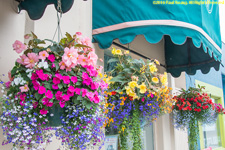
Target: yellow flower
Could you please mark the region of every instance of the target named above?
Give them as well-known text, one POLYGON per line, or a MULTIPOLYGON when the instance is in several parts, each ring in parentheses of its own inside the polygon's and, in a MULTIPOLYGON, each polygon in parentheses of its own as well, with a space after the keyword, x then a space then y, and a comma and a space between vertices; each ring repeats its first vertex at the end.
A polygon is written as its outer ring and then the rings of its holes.
POLYGON ((122 95, 124 93, 122 91, 118 93, 122 95))
POLYGON ((153 77, 152 80, 154 83, 159 83, 159 79, 157 77, 153 77))
POLYGON ((108 77, 107 76, 107 74, 104 74, 104 78, 108 77))
POLYGON ((132 81, 128 83, 128 86, 133 89, 134 88, 138 86, 138 85, 136 81, 132 81))
POLYGON ((164 75, 161 76, 160 79, 163 85, 166 85, 167 83, 167 73, 165 71, 164 75))
POLYGON ((136 97, 136 93, 135 92, 131 92, 130 94, 129 92, 129 96, 132 96, 133 98, 136 97))
POLYGON ((128 95, 133 92, 131 88, 129 86, 125 87, 126 91, 126 92, 128 95))
POLYGON ((100 77, 101 79, 103 76, 101 72, 100 72, 98 72, 98 74, 100 77))
POLYGON ((112 53, 114 56, 116 54, 116 50, 117 49, 113 48, 112 53))
POLYGON ((153 61, 158 65, 160 65, 160 62, 156 59, 153 61))
POLYGON ((150 72, 153 73, 157 71, 158 71, 158 70, 155 65, 156 64, 151 64, 150 67, 150 72))
POLYGON ((127 50, 123 53, 125 54, 129 54, 129 51, 127 50))
POLYGON ((138 86, 140 90, 140 93, 144 94, 147 90, 145 83, 143 82, 142 84, 138 86))
POLYGON ((122 53, 120 49, 117 49, 115 52, 115 54, 120 55, 122 55, 122 53))

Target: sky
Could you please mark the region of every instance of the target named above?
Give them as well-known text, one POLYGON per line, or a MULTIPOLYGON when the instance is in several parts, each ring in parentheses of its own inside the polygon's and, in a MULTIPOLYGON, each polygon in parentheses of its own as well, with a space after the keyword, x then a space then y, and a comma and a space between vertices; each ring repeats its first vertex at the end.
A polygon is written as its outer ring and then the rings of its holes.
POLYGON ((221 4, 219 5, 220 15, 220 23, 221 37, 222 40, 225 44, 225 4, 221 4))

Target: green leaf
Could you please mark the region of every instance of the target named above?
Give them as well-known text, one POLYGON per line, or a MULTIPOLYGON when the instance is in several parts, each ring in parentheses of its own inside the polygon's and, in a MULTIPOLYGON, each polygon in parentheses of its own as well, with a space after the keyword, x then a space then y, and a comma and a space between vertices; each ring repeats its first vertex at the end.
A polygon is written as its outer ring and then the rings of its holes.
POLYGON ((56 63, 54 63, 56 68, 56 72, 59 68, 59 63, 57 61, 56 63))
POLYGON ((83 100, 83 98, 80 94, 77 98, 77 100, 83 100))
POLYGON ((92 107, 93 103, 89 101, 88 100, 85 106, 89 109, 92 107))
POLYGON ((110 63, 117 62, 120 60, 117 58, 112 58, 106 63, 110 63))
POLYGON ((68 40, 69 41, 73 40, 72 36, 67 32, 66 31, 66 36, 68 40))
POLYGON ((42 98, 42 95, 38 93, 35 93, 35 97, 38 101, 39 100, 42 98))
POLYGON ((54 44, 54 45, 50 47, 51 51, 56 52, 61 52, 65 49, 60 45, 58 44, 54 44))
POLYGON ((14 76, 15 75, 17 71, 17 67, 16 66, 12 68, 14 69, 11 70, 11 76, 14 76))
POLYGON ((34 39, 35 39, 39 38, 32 32, 31 32, 34 39))
POLYGON ((58 43, 54 41, 49 39, 45 39, 43 40, 48 41, 54 44, 56 44, 58 43))
POLYGON ((77 82, 76 85, 79 86, 83 84, 81 82, 77 82))
POLYGON ((61 83, 59 84, 58 85, 59 89, 62 89, 63 88, 63 84, 61 83))
POLYGON ((52 90, 52 87, 50 83, 44 83, 46 88, 50 90, 51 88, 52 90))

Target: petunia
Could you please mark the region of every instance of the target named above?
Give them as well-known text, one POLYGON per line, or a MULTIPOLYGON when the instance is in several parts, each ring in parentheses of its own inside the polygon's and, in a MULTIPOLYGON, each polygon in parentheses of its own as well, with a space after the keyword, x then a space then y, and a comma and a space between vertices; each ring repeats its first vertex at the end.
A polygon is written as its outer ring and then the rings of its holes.
POLYGON ((23 106, 25 106, 25 101, 20 101, 20 105, 23 106))
POLYGON ((43 115, 48 113, 48 110, 44 110, 46 109, 44 108, 40 110, 40 114, 43 115))
POLYGON ((32 73, 31 80, 37 80, 38 78, 37 74, 36 73, 32 73))
POLYGON ((27 46, 21 42, 17 40, 16 40, 13 45, 13 49, 18 53, 20 53, 28 48, 27 47, 27 46))
POLYGON ((77 77, 75 76, 73 76, 72 75, 71 80, 73 83, 74 85, 77 81, 77 77))
POLYGON ((44 86, 40 86, 38 92, 39 94, 43 94, 46 93, 46 88, 44 86))
POLYGON ((51 54, 47 57, 49 61, 50 60, 52 62, 56 61, 55 60, 55 58, 54 54, 51 54))
POLYGON ((33 84, 33 88, 37 91, 39 89, 40 85, 36 80, 33 80, 32 82, 33 84))
POLYGON ((53 94, 51 90, 48 90, 45 94, 46 97, 50 99, 54 98, 53 97, 53 94))
POLYGON ((25 100, 26 94, 24 93, 20 95, 20 100, 23 101, 25 100))

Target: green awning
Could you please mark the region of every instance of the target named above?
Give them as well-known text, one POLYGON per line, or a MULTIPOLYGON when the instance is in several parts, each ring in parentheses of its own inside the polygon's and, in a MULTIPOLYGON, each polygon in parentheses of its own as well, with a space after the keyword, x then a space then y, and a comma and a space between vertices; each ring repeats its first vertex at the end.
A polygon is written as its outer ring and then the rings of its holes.
MULTIPOLYGON (((219 21, 219 8, 218 4, 198 4, 199 1, 194 1, 188 0, 181 4, 182 1, 171 1, 135 0, 93 0, 93 41, 98 43, 101 49, 105 49, 110 47, 114 39, 119 39, 121 44, 126 44, 132 42, 137 35, 143 35, 149 43, 158 43, 164 36, 165 42, 165 57, 167 71, 171 73, 173 76, 178 77, 182 71, 192 75, 199 69, 204 73, 208 73, 211 67, 213 67, 218 70, 220 65, 222 52, 221 51, 221 41, 219 21)), ((215 3, 219 1, 214 1, 215 3)))
MULTIPOLYGON (((47 6, 51 4, 55 4, 54 5, 57 11, 58 1, 59 0, 17 0, 15 1, 19 1, 19 6, 18 4, 19 11, 24 10, 26 10, 29 16, 32 20, 36 20, 41 18, 42 17, 47 6)), ((74 0, 61 0, 61 2, 62 12, 64 13, 68 11, 69 11, 72 6, 74 2, 74 0)))

